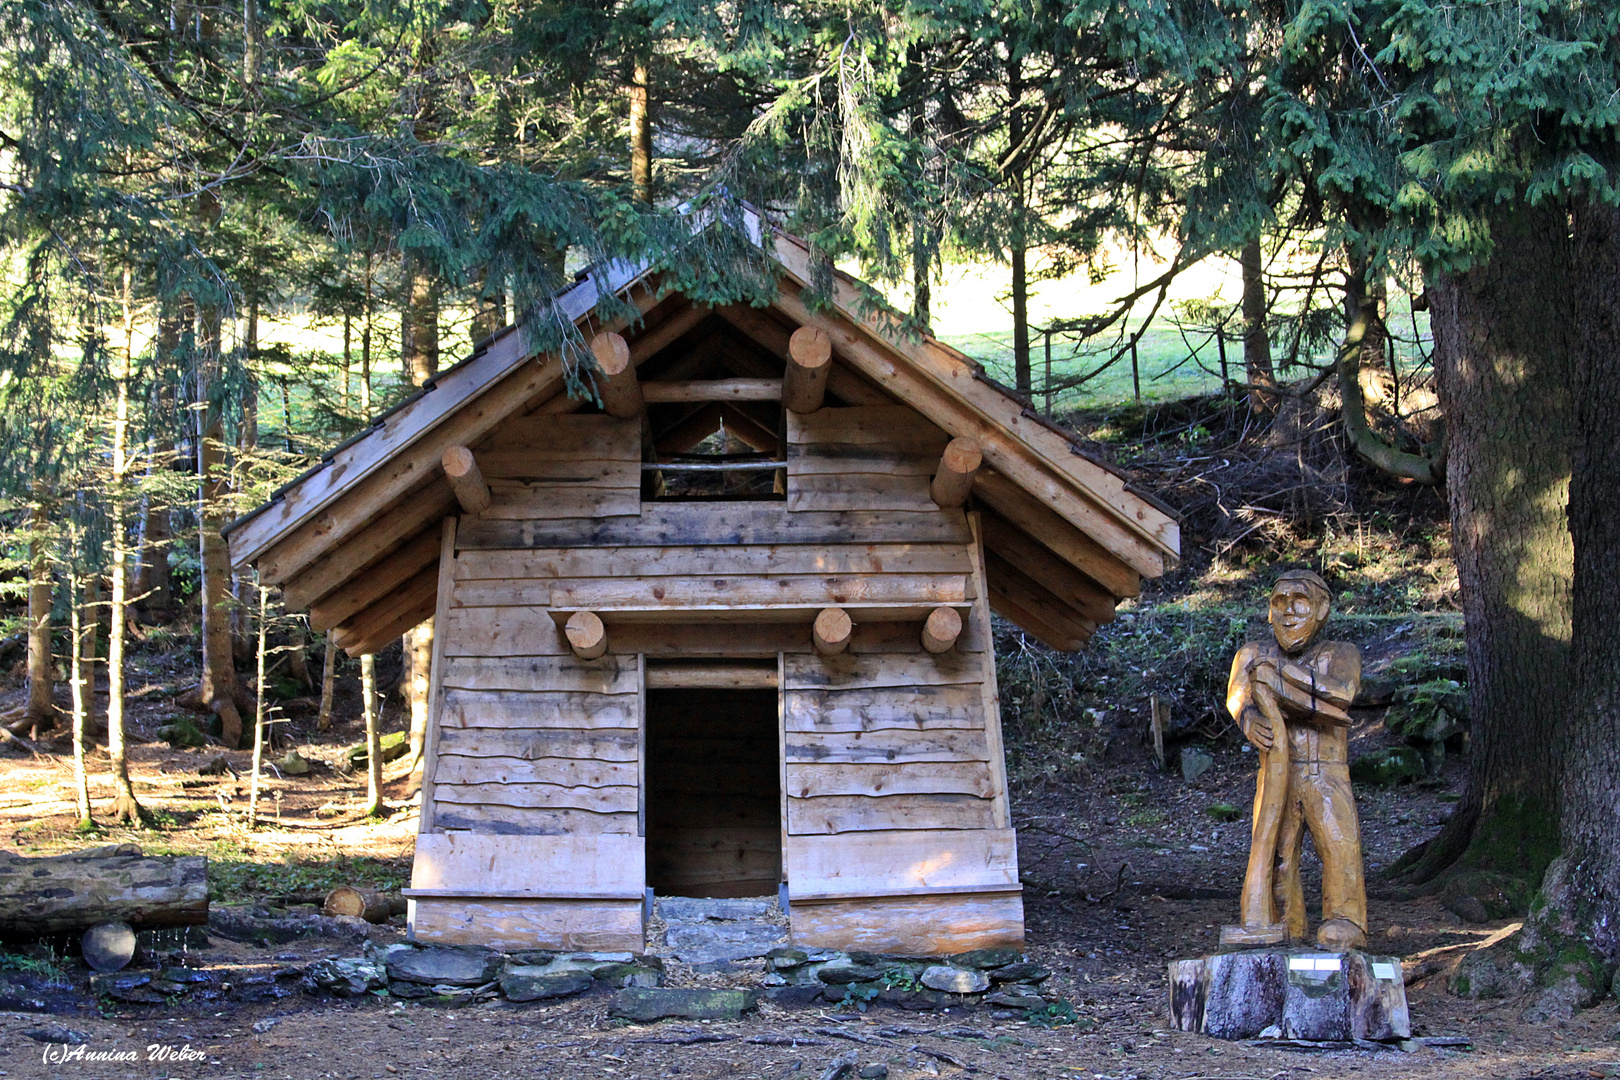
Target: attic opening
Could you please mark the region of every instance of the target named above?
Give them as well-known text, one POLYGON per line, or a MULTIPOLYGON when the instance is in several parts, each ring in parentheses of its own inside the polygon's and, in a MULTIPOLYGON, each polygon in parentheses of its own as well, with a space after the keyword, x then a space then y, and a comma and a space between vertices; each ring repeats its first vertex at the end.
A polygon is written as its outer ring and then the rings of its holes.
POLYGON ((637 369, 647 406, 647 431, 643 445, 642 499, 646 500, 768 500, 785 498, 784 440, 779 386, 786 366, 780 358, 714 312, 695 319, 689 306, 650 323, 642 336, 659 335, 660 327, 687 327, 637 369))
POLYGON ((719 689, 691 687, 647 690, 645 789, 647 886, 660 896, 737 897, 776 895, 782 868, 778 692, 773 689, 719 689))

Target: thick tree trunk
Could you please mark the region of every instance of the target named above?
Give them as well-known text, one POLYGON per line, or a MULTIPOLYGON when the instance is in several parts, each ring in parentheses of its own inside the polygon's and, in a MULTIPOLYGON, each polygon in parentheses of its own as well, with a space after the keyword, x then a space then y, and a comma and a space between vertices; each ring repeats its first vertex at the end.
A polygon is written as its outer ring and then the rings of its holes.
POLYGON ((207 923, 209 899, 206 858, 199 856, 143 856, 135 845, 122 845, 134 854, 81 853, 47 858, 24 858, 0 852, 0 934, 32 936, 81 930, 106 921, 124 921, 139 929, 199 925, 207 923))
POLYGON ((1501 216, 1493 228, 1496 250, 1489 263, 1456 276, 1438 276, 1429 288, 1440 396, 1452 436, 1447 477, 1455 552, 1465 618, 1472 730, 1469 772, 1458 807, 1440 834, 1395 868, 1418 882, 1432 879, 1458 861, 1536 881, 1557 850, 1556 822, 1569 682, 1573 555, 1565 510, 1568 500, 1573 407, 1570 389, 1570 329, 1576 323, 1568 282, 1570 254, 1567 225, 1561 213, 1523 210, 1501 216))
MULTIPOLYGON (((1264 263, 1261 236, 1257 233, 1245 243, 1240 255, 1240 263, 1242 284, 1241 309, 1244 325, 1244 356, 1246 380, 1253 387, 1272 387, 1276 385, 1269 335, 1266 325, 1267 299, 1264 277, 1264 263)), ((1251 410, 1255 412, 1269 411, 1275 407, 1276 397, 1259 390, 1250 390, 1249 397, 1251 410)))
POLYGON ((431 658, 435 629, 434 620, 430 618, 406 634, 406 697, 409 709, 409 753, 412 772, 417 771, 422 766, 428 721, 431 658))
MULTIPOLYGON (((207 407, 204 389, 205 407, 197 444, 200 490, 198 531, 201 578, 202 662, 200 686, 203 703, 220 717, 222 726, 221 742, 229 749, 239 748, 243 732, 242 710, 251 706, 235 671, 228 547, 220 531, 231 515, 226 505, 227 483, 223 425, 218 406, 207 407)), ((203 318, 203 348, 217 361, 219 342, 218 314, 205 311, 203 318)))
POLYGON ((1616 498, 1615 477, 1620 474, 1620 211, 1604 205, 1576 204, 1574 215, 1575 274, 1571 277, 1579 317, 1574 368, 1576 428, 1569 514, 1574 560, 1573 639, 1571 661, 1574 688, 1567 701, 1561 823, 1562 873, 1549 872, 1543 895, 1547 903, 1535 918, 1541 933, 1555 928, 1565 940, 1553 954, 1574 943, 1596 952, 1602 966, 1612 967, 1620 954, 1620 648, 1620 499, 1616 498), (1557 892, 1547 886, 1556 879, 1564 886, 1557 892))
POLYGON ((42 498, 37 497, 31 512, 28 546, 30 565, 26 664, 28 692, 25 716, 30 723, 22 734, 31 734, 53 727, 55 723, 53 658, 52 653, 52 613, 54 589, 49 558, 49 512, 42 498))
POLYGON ((323 669, 319 708, 316 727, 320 731, 327 731, 331 729, 335 686, 336 658, 337 650, 328 633, 325 639, 323 650, 323 669))

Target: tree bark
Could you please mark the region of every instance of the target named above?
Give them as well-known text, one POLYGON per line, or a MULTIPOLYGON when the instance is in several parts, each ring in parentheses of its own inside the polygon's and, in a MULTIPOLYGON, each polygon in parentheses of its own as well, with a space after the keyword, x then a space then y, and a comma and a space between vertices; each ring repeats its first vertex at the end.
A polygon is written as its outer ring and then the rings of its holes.
POLYGON ((112 818, 115 823, 136 826, 143 824, 143 811, 135 795, 129 776, 124 711, 124 652, 129 559, 125 529, 126 500, 125 479, 128 467, 129 415, 129 379, 132 362, 134 322, 131 275, 127 268, 124 275, 123 309, 126 347, 114 375, 116 385, 112 430, 112 469, 108 503, 111 562, 109 573, 111 590, 108 659, 108 701, 107 718, 109 762, 114 796, 112 818))
POLYGON ((437 294, 430 275, 414 256, 407 254, 406 306, 402 326, 402 354, 405 375, 414 387, 422 387, 439 369, 439 340, 437 294))
POLYGON ((23 733, 32 735, 55 726, 53 655, 52 650, 52 614, 54 589, 49 558, 49 511, 41 494, 42 486, 36 488, 36 499, 31 510, 28 546, 30 569, 26 670, 28 689, 25 717, 31 722, 23 733))
POLYGON ((336 657, 337 650, 331 639, 331 634, 326 634, 323 650, 323 669, 319 708, 316 727, 320 731, 327 731, 331 729, 335 683, 336 657))
MULTIPOLYGON (((230 573, 228 549, 220 531, 230 516, 226 505, 227 473, 224 455, 224 428, 218 405, 208 405, 205 385, 197 445, 200 488, 198 529, 201 582, 202 651, 201 692, 203 703, 220 717, 222 725, 221 741, 229 750, 239 748, 243 732, 242 710, 251 706, 235 671, 230 596, 230 573)), ((203 312, 203 346, 210 366, 218 362, 219 326, 216 312, 203 312)))
POLYGON ((366 736, 367 758, 367 803, 364 812, 369 815, 379 814, 382 809, 382 757, 380 741, 378 706, 375 677, 375 655, 368 653, 361 656, 361 681, 362 711, 366 736))
POLYGON ((630 169, 632 190, 636 200, 650 206, 653 200, 652 178, 653 154, 652 129, 650 119, 650 79, 647 59, 643 56, 637 58, 634 64, 629 96, 630 169))
POLYGON ((72 732, 74 756, 74 781, 77 811, 80 826, 87 827, 93 824, 92 809, 89 795, 85 740, 87 732, 87 716, 88 704, 85 699, 83 678, 84 668, 82 652, 83 641, 82 613, 79 598, 77 574, 70 572, 69 579, 70 614, 70 654, 68 672, 72 705, 72 732))
POLYGON ((1534 916, 1532 931, 1558 930, 1561 948, 1545 950, 1550 956, 1575 943, 1592 951, 1610 968, 1620 953, 1620 723, 1620 513, 1614 479, 1620 469, 1620 210, 1595 203, 1577 203, 1573 212, 1574 272, 1571 285, 1579 318, 1574 353, 1573 397, 1576 422, 1569 507, 1574 579, 1572 670, 1573 682, 1565 724, 1561 814, 1562 866, 1549 872, 1542 888, 1546 905, 1534 916))
POLYGON ((1458 861, 1536 881, 1557 850, 1556 825, 1570 666, 1573 554, 1565 509, 1568 501, 1573 405, 1570 389, 1570 328, 1576 323, 1568 282, 1570 251, 1565 215, 1548 209, 1500 214, 1492 229, 1496 248, 1489 262, 1456 276, 1437 275, 1429 288, 1439 394, 1452 436, 1447 483, 1466 634, 1472 733, 1468 775, 1455 813, 1438 835, 1394 868, 1417 882, 1431 880, 1458 861))
POLYGON ((411 770, 415 772, 422 767, 428 721, 429 693, 431 682, 431 659, 435 628, 434 619, 430 618, 406 634, 407 674, 407 698, 410 716, 408 741, 411 770))
POLYGON ((1443 450, 1433 458, 1400 450, 1386 442, 1368 423, 1363 393, 1362 371, 1365 358, 1382 356, 1386 339, 1375 295, 1367 288, 1364 273, 1358 267, 1349 274, 1345 298, 1347 330, 1338 352, 1338 378, 1341 397, 1341 419, 1350 444, 1363 459, 1389 475, 1431 485, 1444 483, 1446 465, 1443 450))
POLYGON ((122 845, 135 854, 80 853, 46 858, 23 858, 8 853, 0 854, 0 934, 30 936, 81 930, 105 921, 123 921, 138 929, 201 925, 207 922, 209 899, 206 858, 199 856, 142 856, 135 845, 122 845))
MULTIPOLYGON (((1257 231, 1245 244, 1239 256, 1242 283, 1241 308, 1244 324, 1244 357, 1246 378, 1251 387, 1273 387, 1276 383, 1266 318, 1268 305, 1264 277, 1264 264, 1261 235, 1257 231)), ((1275 408, 1276 396, 1251 388, 1249 399, 1251 411, 1257 413, 1268 412, 1275 408)))

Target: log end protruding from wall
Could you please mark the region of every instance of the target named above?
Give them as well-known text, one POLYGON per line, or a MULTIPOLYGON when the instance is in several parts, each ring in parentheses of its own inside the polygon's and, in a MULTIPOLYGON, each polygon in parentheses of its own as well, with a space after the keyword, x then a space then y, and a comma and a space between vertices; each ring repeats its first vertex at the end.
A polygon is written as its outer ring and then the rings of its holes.
POLYGON ((982 463, 982 452, 978 443, 969 438, 959 437, 951 440, 943 451, 938 468, 930 486, 930 494, 937 505, 947 508, 960 507, 965 503, 972 488, 974 479, 982 463))
POLYGON ((446 477, 455 496, 463 511, 468 514, 477 514, 488 508, 492 500, 491 491, 483 476, 472 451, 467 446, 451 445, 443 453, 440 461, 446 477))
POLYGON ((629 345, 621 335, 610 331, 599 334, 592 339, 591 348, 598 367, 597 389, 605 412, 619 419, 627 419, 641 415, 644 408, 644 401, 632 359, 629 345))
POLYGON ((794 332, 789 341, 789 356, 783 390, 783 401, 786 408, 800 414, 815 412, 822 406, 831 366, 832 349, 829 335, 822 328, 805 326, 794 332))
POLYGON ((829 607, 820 611, 814 621, 812 633, 816 652, 825 656, 835 655, 846 651, 851 639, 853 630, 853 621, 844 609, 837 607, 829 607))
POLYGON ((608 643, 605 626, 599 615, 589 611, 577 611, 570 616, 565 626, 565 634, 575 655, 581 659, 596 659, 607 653, 608 643))

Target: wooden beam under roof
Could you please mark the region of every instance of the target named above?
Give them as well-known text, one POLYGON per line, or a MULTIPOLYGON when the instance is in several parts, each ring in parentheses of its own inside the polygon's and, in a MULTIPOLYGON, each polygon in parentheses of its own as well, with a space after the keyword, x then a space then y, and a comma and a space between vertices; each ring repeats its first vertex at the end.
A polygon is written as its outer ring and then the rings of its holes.
POLYGON ((1050 647, 1063 651, 1075 651, 1085 646, 1096 627, 1074 610, 990 552, 986 551, 986 580, 992 608, 1050 647))
MULTIPOLYGON (((744 305, 733 305, 716 309, 717 314, 786 364, 789 360, 792 329, 785 327, 764 310, 744 305)), ((842 365, 835 362, 828 376, 827 391, 850 405, 887 405, 896 403, 895 398, 842 365)))
POLYGON ((323 631, 331 629, 389 594, 424 568, 436 561, 440 553, 440 529, 431 524, 398 549, 352 576, 342 585, 315 603, 298 605, 309 608, 309 622, 312 628, 323 631))
POLYGON ((981 502, 989 506, 1016 528, 1026 533, 1099 584, 1115 598, 1139 596, 1141 574, 1124 563, 1082 531, 1006 477, 981 470, 975 481, 974 495, 981 502))
MULTIPOLYGON (((325 555, 301 566, 295 575, 288 574, 281 560, 283 548, 279 545, 261 558, 259 565, 262 581, 284 581, 283 601, 291 611, 305 609, 344 584, 355 574, 397 548, 424 528, 430 527, 457 510, 456 500, 443 476, 429 474, 429 483, 416 489, 341 542, 333 544, 325 555)), ((298 552, 322 549, 311 542, 298 552)))
POLYGON ((981 510, 985 547, 1009 564, 1021 568, 1031 578, 1039 582, 1056 596, 1098 625, 1115 619, 1115 598, 1094 581, 1040 543, 992 511, 981 510))
POLYGON ((334 641, 352 656, 374 653, 405 632, 433 615, 437 600, 439 569, 436 559, 433 564, 423 569, 398 588, 394 593, 354 616, 334 630, 334 641))
MULTIPOLYGON (((789 314, 824 328, 833 339, 837 353, 894 391, 899 398, 953 436, 972 438, 981 448, 986 462, 1108 549, 1115 557, 1146 576, 1160 576, 1164 569, 1164 548, 1161 542, 1138 533, 1117 508, 1105 504, 1081 482, 1054 472, 1055 464, 1025 444, 1000 419, 983 416, 963 399, 963 392, 972 388, 995 394, 989 387, 976 386, 971 373, 963 366, 949 392, 917 370, 916 365, 894 355, 887 343, 880 343, 840 314, 813 314, 790 286, 785 284, 777 301, 789 314)), ((1052 434, 1065 457, 1072 457, 1068 444, 1052 434)), ((1118 478, 1096 469, 1122 488, 1118 478)))

